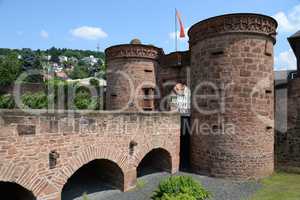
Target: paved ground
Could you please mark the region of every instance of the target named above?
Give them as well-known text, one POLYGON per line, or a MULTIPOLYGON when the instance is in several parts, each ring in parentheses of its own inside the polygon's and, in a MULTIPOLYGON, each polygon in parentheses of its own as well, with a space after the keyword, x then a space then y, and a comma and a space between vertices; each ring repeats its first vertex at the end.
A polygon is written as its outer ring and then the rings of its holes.
MULTIPOLYGON (((150 200, 153 192, 157 187, 160 181, 161 180, 170 175, 166 173, 157 173, 155 174, 148 175, 139 179, 139 185, 144 185, 144 186, 125 193, 123 193, 117 190, 114 190, 108 187, 96 188, 91 189, 91 186, 85 185, 90 191, 87 196, 89 200, 150 200)), ((213 193, 213 200, 242 200, 246 199, 259 189, 261 187, 258 183, 252 182, 236 182, 220 179, 212 178, 191 174, 184 173, 180 172, 179 175, 188 175, 193 177, 197 180, 201 181, 205 188, 213 193)), ((78 197, 78 193, 74 196, 76 188, 72 188, 74 192, 72 196, 71 193, 63 197, 63 200, 82 200, 82 197, 78 197)))

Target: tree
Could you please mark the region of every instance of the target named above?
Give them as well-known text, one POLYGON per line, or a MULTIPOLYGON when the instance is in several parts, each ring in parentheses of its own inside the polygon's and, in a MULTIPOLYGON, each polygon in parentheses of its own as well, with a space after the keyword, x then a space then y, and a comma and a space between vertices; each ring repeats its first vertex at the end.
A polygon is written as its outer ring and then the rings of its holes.
POLYGON ((6 56, 2 58, 0 58, 0 86, 6 86, 12 84, 17 78, 21 73, 21 63, 18 59, 18 55, 15 53, 11 53, 6 56))
POLYGON ((51 61, 57 63, 59 63, 59 59, 60 53, 59 49, 58 49, 54 47, 50 48, 48 51, 47 49, 47 54, 48 52, 51 56, 51 61))
MULTIPOLYGON (((38 50, 35 52, 30 49, 23 49, 22 52, 22 68, 23 70, 28 72, 30 70, 37 70, 41 72, 41 71, 43 68, 41 59, 41 52, 42 51, 38 50)), ((42 79, 42 74, 34 74, 36 75, 31 75, 25 80, 28 82, 34 82, 34 83, 38 82, 42 82, 43 78, 42 79)))
POLYGON ((87 66, 80 64, 79 64, 75 66, 73 70, 69 75, 70 78, 75 79, 79 79, 88 78, 90 74, 89 75, 89 71, 87 67, 87 66))
POLYGON ((69 50, 66 50, 63 54, 64 56, 69 57, 69 58, 74 57, 78 59, 80 59, 82 57, 80 53, 80 52, 68 49, 69 50))

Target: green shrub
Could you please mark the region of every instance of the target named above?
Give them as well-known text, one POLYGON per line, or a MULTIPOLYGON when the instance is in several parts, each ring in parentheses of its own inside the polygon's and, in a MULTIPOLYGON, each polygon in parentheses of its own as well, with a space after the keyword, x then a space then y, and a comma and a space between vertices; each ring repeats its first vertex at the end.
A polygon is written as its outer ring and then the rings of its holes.
POLYGON ((87 193, 83 193, 83 200, 89 200, 88 195, 87 197, 87 193))
POLYGON ((78 90, 80 91, 76 92, 76 95, 74 99, 74 103, 76 108, 79 109, 96 109, 97 107, 97 97, 92 97, 90 93, 84 90, 78 90))
POLYGON ((174 176, 162 181, 152 197, 153 200, 205 200, 210 198, 210 193, 204 189, 202 185, 194 180, 190 177, 186 176, 174 176))
POLYGON ((3 109, 11 109, 15 107, 15 103, 12 95, 10 94, 4 94, 6 95, 1 95, 0 98, 0 108, 3 109))
POLYGON ((197 200, 196 198, 188 194, 180 193, 177 195, 171 195, 165 194, 162 198, 162 200, 197 200))
POLYGON ((39 92, 35 93, 27 93, 23 95, 22 95, 21 99, 23 104, 28 107, 32 109, 40 109, 47 108, 48 104, 48 99, 47 95, 43 92, 39 92))
POLYGON ((10 53, 6 56, 2 57, 0 57, 0 86, 7 86, 13 84, 14 82, 21 73, 22 72, 21 63, 19 59, 18 58, 18 54, 14 53, 10 53))
POLYGON ((68 107, 68 94, 70 89, 74 88, 77 83, 78 82, 73 83, 69 83, 66 81, 54 78, 55 79, 48 80, 46 83, 47 89, 46 87, 47 94, 53 98, 49 104, 52 103, 55 105, 55 108, 58 108, 58 104, 61 103, 64 107, 62 108, 67 109, 71 109, 69 108, 68 107))
POLYGON ((89 80, 90 85, 97 87, 99 87, 99 80, 98 80, 94 78, 93 78, 89 80))

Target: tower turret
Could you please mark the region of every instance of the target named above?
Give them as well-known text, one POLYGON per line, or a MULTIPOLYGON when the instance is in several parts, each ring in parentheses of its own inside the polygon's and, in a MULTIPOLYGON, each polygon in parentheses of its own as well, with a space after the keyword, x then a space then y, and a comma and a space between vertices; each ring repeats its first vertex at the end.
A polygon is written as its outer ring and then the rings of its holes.
POLYGON ((191 149, 191 164, 194 171, 220 177, 228 177, 239 179, 259 178, 272 174, 274 167, 274 125, 273 46, 275 42, 277 23, 272 17, 256 14, 230 14, 207 19, 196 24, 189 30, 191 58, 192 124, 191 149))

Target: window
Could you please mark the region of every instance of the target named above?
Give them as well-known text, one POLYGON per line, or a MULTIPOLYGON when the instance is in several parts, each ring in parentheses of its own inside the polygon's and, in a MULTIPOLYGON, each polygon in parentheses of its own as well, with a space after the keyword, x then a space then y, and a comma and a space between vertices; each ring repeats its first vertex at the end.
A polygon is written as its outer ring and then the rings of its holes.
POLYGON ((144 97, 143 100, 143 107, 144 111, 150 111, 154 110, 154 89, 152 88, 143 88, 144 97))

